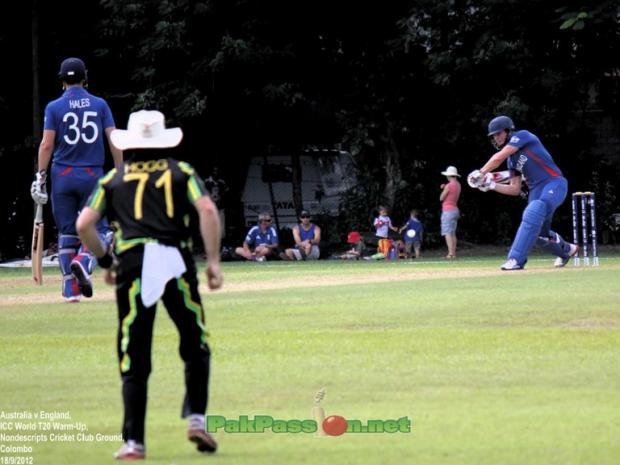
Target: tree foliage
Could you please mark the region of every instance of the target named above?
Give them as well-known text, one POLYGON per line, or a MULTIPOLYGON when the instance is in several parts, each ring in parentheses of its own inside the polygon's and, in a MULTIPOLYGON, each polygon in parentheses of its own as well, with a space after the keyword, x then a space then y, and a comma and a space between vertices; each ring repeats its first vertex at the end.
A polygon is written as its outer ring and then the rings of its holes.
MULTIPOLYGON (((1 50, 18 49, 16 64, 21 73, 9 83, 16 91, 0 97, 0 114, 5 130, 0 146, 0 159, 21 174, 4 188, 0 213, 3 222, 17 210, 11 229, 12 238, 28 237, 30 204, 26 190, 37 142, 33 140, 31 105, 27 102, 33 84, 26 79, 31 49, 29 13, 44 17, 39 30, 42 105, 59 94, 54 78, 61 59, 74 54, 84 58, 89 68, 91 89, 111 102, 118 126, 123 127, 130 111, 140 108, 159 108, 172 123, 183 126, 185 157, 202 172, 216 162, 223 167, 234 189, 241 190, 248 158, 275 150, 295 152, 307 145, 341 146, 354 154, 360 183, 348 196, 341 220, 342 230, 351 227, 367 228, 375 206, 386 202, 400 220, 412 206, 422 211, 431 236, 438 223, 440 172, 452 163, 463 173, 481 166, 493 152, 485 137, 486 122, 497 113, 509 113, 518 125, 539 134, 569 179, 573 190, 596 185, 607 192, 618 174, 618 123, 620 119, 620 47, 619 8, 616 1, 562 2, 499 0, 427 0, 387 2, 248 0, 118 0, 84 1, 69 0, 62 10, 45 1, 20 6, 22 19, 2 18, 1 50)), ((509 235, 510 225, 521 206, 513 200, 466 190, 463 199, 463 237, 477 241, 496 241, 498 230, 509 235)), ((620 207, 611 203, 604 215, 620 207)))

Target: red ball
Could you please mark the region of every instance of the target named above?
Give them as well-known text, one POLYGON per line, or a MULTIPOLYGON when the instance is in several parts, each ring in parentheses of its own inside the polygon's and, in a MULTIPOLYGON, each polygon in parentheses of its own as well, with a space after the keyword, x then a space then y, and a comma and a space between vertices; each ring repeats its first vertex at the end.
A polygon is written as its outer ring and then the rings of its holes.
POLYGON ((348 426, 345 418, 341 416, 337 415, 331 415, 323 420, 322 427, 325 433, 332 436, 339 436, 345 433, 348 426))

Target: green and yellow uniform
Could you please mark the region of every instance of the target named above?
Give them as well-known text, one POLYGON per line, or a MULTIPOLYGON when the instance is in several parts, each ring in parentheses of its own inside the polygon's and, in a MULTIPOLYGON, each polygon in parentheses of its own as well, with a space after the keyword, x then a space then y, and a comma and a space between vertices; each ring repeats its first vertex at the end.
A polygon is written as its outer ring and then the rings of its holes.
POLYGON ((210 353, 206 338, 204 313, 199 293, 195 266, 190 250, 190 237, 189 218, 195 202, 202 196, 208 195, 203 183, 189 164, 170 158, 142 161, 126 161, 121 170, 114 169, 101 178, 86 204, 109 219, 116 229, 115 240, 115 252, 119 261, 116 278, 119 325, 117 345, 125 408, 122 438, 143 443, 148 379, 151 369, 151 346, 156 304, 145 308, 141 298, 141 278, 145 243, 156 243, 178 248, 185 263, 186 273, 167 282, 162 299, 180 334, 180 354, 185 364, 186 393, 181 416, 197 413, 204 414, 207 406, 210 353))

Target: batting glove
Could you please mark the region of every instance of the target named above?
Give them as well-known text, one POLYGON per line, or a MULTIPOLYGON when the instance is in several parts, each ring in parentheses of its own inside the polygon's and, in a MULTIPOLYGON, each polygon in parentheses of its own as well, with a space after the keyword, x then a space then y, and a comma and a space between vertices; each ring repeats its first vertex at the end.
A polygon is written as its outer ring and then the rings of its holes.
POLYGON ((48 195, 46 189, 46 170, 42 170, 36 173, 36 178, 33 182, 31 186, 31 196, 36 204, 42 205, 46 204, 48 200, 48 195))
POLYGON ((496 182, 494 181, 494 177, 492 173, 487 173, 483 178, 478 187, 478 189, 482 191, 482 192, 486 192, 490 190, 494 190, 496 186, 496 182))
POLYGON ((479 188, 484 178, 484 175, 479 171, 481 170, 473 170, 467 177, 467 181, 470 187, 475 188, 479 188))

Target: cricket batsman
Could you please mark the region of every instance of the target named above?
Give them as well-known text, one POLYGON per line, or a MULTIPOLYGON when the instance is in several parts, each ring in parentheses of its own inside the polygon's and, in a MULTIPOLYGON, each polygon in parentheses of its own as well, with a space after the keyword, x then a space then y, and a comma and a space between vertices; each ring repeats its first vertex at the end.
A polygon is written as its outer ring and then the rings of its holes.
POLYGON ((488 136, 497 151, 483 167, 470 173, 467 184, 484 192, 492 190, 504 195, 517 196, 521 193, 521 183, 525 180, 529 189, 528 202, 522 216, 522 220, 508 254, 507 260, 500 268, 505 271, 522 270, 526 263, 532 246, 536 244, 557 257, 554 263, 554 267, 563 267, 579 250, 579 246, 567 242, 557 233, 550 229, 555 210, 562 204, 566 197, 568 188, 566 179, 550 154, 536 135, 526 130, 516 130, 511 117, 502 115, 492 119, 488 125, 488 136), (493 171, 506 161, 512 176, 507 184, 496 183, 493 179, 493 171))
MULTIPOLYGON (((52 202, 52 211, 58 231, 59 264, 62 275, 62 295, 67 303, 79 302, 82 296, 91 298, 93 291, 90 277, 96 263, 93 255, 82 246, 75 228, 75 223, 79 213, 102 174, 105 157, 104 138, 108 139, 115 166, 121 167, 124 154, 110 143, 109 137, 115 126, 111 110, 105 100, 86 91, 87 72, 84 62, 78 58, 68 58, 61 63, 58 76, 64 92, 59 98, 48 103, 45 110, 43 137, 38 150, 38 171, 31 187, 32 199, 39 204, 45 204, 48 200, 46 185, 49 164, 51 160, 52 202)), ((102 219, 98 226, 99 233, 111 240, 110 231, 106 220, 102 219)))

